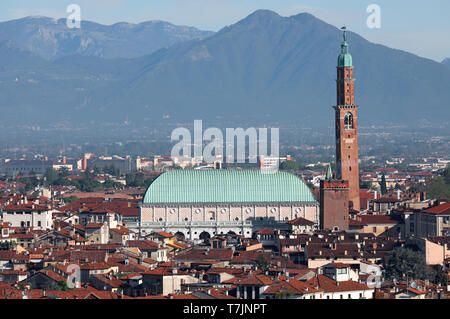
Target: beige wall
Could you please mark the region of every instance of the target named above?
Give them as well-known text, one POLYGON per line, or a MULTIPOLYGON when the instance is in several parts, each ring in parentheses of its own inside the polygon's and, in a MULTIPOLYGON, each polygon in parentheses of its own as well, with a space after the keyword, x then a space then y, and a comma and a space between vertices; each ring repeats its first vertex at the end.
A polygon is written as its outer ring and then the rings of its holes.
POLYGON ((312 221, 318 223, 318 206, 300 206, 296 205, 290 206, 270 205, 245 205, 239 206, 221 205, 215 206, 195 205, 191 207, 187 206, 166 206, 168 207, 145 206, 141 207, 141 222, 153 222, 164 221, 174 222, 195 221, 210 221, 212 216, 215 220, 224 221, 234 221, 239 217, 239 221, 258 218, 272 218, 277 221, 286 221, 301 217, 312 221))

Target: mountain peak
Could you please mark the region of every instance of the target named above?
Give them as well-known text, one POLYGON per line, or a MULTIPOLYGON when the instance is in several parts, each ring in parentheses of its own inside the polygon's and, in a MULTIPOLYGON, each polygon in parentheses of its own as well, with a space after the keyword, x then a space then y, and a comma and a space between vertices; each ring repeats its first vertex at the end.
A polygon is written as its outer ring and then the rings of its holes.
POLYGON ((255 11, 242 20, 240 21, 243 22, 261 22, 273 20, 282 18, 279 14, 273 11, 264 9, 260 9, 255 11))
POLYGON ((311 14, 307 12, 303 12, 292 16, 290 17, 293 18, 300 20, 318 20, 318 18, 311 14))

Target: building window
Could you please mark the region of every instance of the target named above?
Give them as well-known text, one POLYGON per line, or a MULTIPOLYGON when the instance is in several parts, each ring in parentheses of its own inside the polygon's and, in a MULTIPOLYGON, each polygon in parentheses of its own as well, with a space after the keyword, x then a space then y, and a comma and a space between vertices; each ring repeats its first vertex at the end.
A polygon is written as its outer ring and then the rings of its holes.
POLYGON ((349 112, 345 114, 344 119, 344 128, 347 129, 353 129, 353 115, 349 112))

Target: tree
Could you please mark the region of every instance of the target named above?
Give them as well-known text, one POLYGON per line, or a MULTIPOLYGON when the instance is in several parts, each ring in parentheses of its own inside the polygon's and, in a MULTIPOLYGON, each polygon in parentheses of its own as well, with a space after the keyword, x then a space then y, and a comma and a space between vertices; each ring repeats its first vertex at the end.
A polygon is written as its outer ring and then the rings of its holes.
POLYGON ((67 286, 67 282, 65 280, 61 280, 59 281, 58 282, 58 286, 59 290, 63 291, 67 291, 71 289, 67 286))
POLYGON ((427 197, 430 198, 450 198, 450 184, 446 183, 445 177, 438 176, 434 178, 432 178, 427 180, 426 187, 427 197))
POLYGON ((44 175, 45 180, 47 185, 53 185, 59 178, 59 176, 58 171, 50 167, 50 168, 47 169, 44 175))
POLYGON ((391 253, 389 257, 388 262, 386 266, 386 279, 391 280, 395 278, 399 280, 406 278, 407 274, 411 278, 423 280, 429 278, 429 274, 427 270, 427 266, 425 260, 425 256, 421 252, 415 251, 408 248, 400 247, 394 249, 391 253))
POLYGON ((293 291, 282 291, 282 292, 275 294, 275 299, 288 299, 295 294, 294 293, 293 291))
POLYGON ((383 173, 382 178, 380 183, 381 193, 383 195, 387 194, 387 187, 385 175, 383 173))
POLYGON ((299 164, 294 160, 286 160, 280 164, 280 170, 299 170, 299 164))
POLYGON ((64 177, 68 176, 69 174, 69 169, 66 167, 61 167, 61 168, 58 173, 59 173, 59 176, 64 177))
POLYGON ((443 269, 441 265, 434 265, 430 271, 430 280, 435 284, 441 284, 442 286, 446 286, 447 284, 447 273, 443 271, 443 269))
POLYGON ((450 185, 450 166, 448 166, 445 170, 443 174, 444 179, 446 184, 450 185))
POLYGON ((256 265, 257 263, 258 268, 264 271, 266 271, 269 267, 270 266, 269 259, 268 261, 264 254, 260 253, 257 258, 256 261, 256 265))
POLYGON ((72 196, 74 195, 66 197, 64 199, 65 204, 66 203, 71 203, 80 199, 76 196, 72 196))

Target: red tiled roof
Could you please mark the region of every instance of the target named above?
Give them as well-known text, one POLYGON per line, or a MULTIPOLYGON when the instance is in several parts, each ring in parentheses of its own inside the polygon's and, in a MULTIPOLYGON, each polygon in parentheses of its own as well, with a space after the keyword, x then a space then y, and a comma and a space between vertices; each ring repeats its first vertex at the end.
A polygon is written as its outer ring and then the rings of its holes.
POLYGON ((256 234, 263 235, 273 235, 274 233, 273 231, 267 228, 264 228, 264 229, 257 231, 256 234))
POLYGON ((414 294, 419 295, 426 294, 426 291, 422 291, 414 288, 409 287, 407 290, 414 293, 414 294))
POLYGON ((193 261, 216 260, 231 260, 233 257, 233 250, 229 249, 210 249, 209 251, 205 250, 197 249, 193 249, 188 251, 184 251, 178 254, 173 258, 176 260, 193 261))
POLYGON ((450 202, 448 203, 444 203, 440 205, 433 207, 427 209, 422 212, 438 215, 449 215, 450 213, 450 202))
POLYGON ((278 294, 282 292, 291 292, 297 295, 301 295, 307 293, 313 293, 322 291, 322 289, 316 289, 310 285, 300 281, 290 278, 288 282, 286 279, 282 280, 277 280, 272 283, 264 292, 264 294, 272 294, 270 295, 278 294))
POLYGON ((301 217, 299 217, 295 219, 287 222, 287 224, 296 225, 314 225, 314 222, 311 221, 301 217))
POLYGON ((324 275, 318 275, 305 282, 311 286, 323 289, 326 292, 340 292, 351 291, 372 290, 365 284, 359 283, 355 281, 342 281, 338 282, 324 275))
POLYGON ((121 226, 117 227, 119 228, 113 228, 110 230, 121 235, 126 235, 130 233, 128 232, 130 232, 128 228, 121 226))
POLYGON ((249 277, 240 279, 235 283, 238 285, 253 285, 262 286, 269 285, 273 282, 272 281, 268 276, 255 274, 249 277))
POLYGON ((90 223, 86 225, 86 229, 98 229, 104 226, 103 225, 102 223, 90 223))
POLYGON ((170 233, 162 231, 159 231, 157 232, 154 233, 156 234, 166 238, 170 238, 174 237, 174 235, 170 233))
POLYGON ((107 275, 103 274, 95 274, 91 276, 102 282, 112 287, 113 288, 119 288, 123 283, 123 281, 114 277, 109 278, 107 275))
POLYGON ((126 246, 129 247, 136 247, 140 249, 141 251, 150 250, 156 250, 159 248, 159 244, 155 242, 153 242, 149 240, 129 240, 126 242, 126 246))

